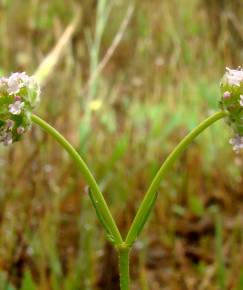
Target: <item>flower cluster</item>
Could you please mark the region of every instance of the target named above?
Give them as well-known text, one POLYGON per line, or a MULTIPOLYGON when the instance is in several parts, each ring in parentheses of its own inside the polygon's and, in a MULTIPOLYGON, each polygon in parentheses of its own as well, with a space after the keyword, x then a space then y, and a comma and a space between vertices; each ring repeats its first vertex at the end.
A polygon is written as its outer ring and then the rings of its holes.
POLYGON ((221 82, 221 88, 222 96, 220 102, 222 109, 227 111, 229 115, 228 120, 229 125, 231 126, 235 135, 230 141, 233 146, 234 151, 239 152, 243 147, 243 71, 240 67, 237 69, 232 69, 226 68, 226 72, 221 82))
POLYGON ((18 141, 25 132, 30 128, 31 122, 31 112, 35 107, 39 100, 40 93, 40 89, 38 84, 33 77, 28 76, 25 72, 20 73, 15 73, 11 74, 8 78, 4 77, 0 78, 0 142, 6 145, 12 144, 13 142, 18 141))

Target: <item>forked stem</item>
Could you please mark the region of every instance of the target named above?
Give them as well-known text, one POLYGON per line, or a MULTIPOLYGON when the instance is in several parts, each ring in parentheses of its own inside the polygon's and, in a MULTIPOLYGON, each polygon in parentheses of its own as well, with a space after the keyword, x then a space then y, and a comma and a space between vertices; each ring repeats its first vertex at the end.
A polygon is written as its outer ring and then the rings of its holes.
POLYGON ((175 162, 181 155, 192 141, 203 131, 215 122, 223 117, 228 116, 226 112, 222 111, 216 113, 205 120, 201 123, 184 138, 169 155, 156 174, 140 206, 128 233, 125 242, 123 240, 116 224, 113 218, 95 179, 84 161, 73 147, 59 132, 42 119, 35 115, 32 115, 32 121, 41 127, 45 131, 51 135, 68 153, 78 166, 83 175, 84 178, 91 189, 103 218, 112 235, 118 251, 119 259, 120 287, 121 290, 130 290, 129 259, 130 249, 137 238, 147 220, 155 201, 157 191, 160 185, 162 179, 175 162))

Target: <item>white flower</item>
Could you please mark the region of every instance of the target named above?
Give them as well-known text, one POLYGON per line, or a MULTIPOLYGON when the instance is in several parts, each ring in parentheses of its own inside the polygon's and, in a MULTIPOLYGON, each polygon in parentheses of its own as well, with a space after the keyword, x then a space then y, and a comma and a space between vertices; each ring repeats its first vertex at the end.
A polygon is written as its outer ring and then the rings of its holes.
POLYGON ((27 72, 23 72, 21 73, 16 73, 18 74, 18 78, 24 82, 26 85, 32 77, 30 77, 25 73, 27 72))
POLYGON ((6 146, 12 144, 13 141, 12 136, 12 135, 9 131, 3 141, 3 144, 6 146))
POLYGON ((16 100, 14 103, 9 105, 9 112, 14 115, 19 115, 21 112, 22 107, 24 106, 24 102, 19 101, 21 100, 16 100))
POLYGON ((19 80, 17 74, 15 74, 17 73, 13 74, 9 77, 8 81, 7 85, 8 83, 8 88, 7 93, 8 91, 9 95, 13 95, 18 93, 20 89, 19 80))
POLYGON ((11 132, 2 131, 0 134, 0 140, 5 146, 9 145, 13 143, 12 134, 11 132))
POLYGON ((28 86, 31 80, 31 76, 30 78, 25 72, 20 73, 16 72, 17 73, 12 73, 8 79, 6 79, 7 81, 8 88, 7 92, 11 95, 17 94, 22 87, 27 86, 28 86))
POLYGON ((233 144, 233 150, 237 153, 239 153, 240 150, 243 149, 243 136, 241 136, 237 134, 235 137, 230 139, 229 142, 232 146, 233 144))
POLYGON ((243 83, 243 70, 239 68, 240 69, 233 70, 235 69, 231 69, 227 67, 226 68, 227 72, 226 73, 226 79, 229 85, 241 86, 240 85, 242 81, 243 83))
POLYGON ((17 131, 18 135, 22 135, 24 133, 25 129, 22 127, 18 127, 16 131, 17 131))
POLYGON ((16 123, 12 120, 8 119, 6 122, 6 129, 8 130, 12 130, 14 126, 14 123, 16 123))
POLYGON ((40 88, 37 82, 33 76, 29 76, 24 72, 17 72, 11 74, 8 78, 0 77, 0 107, 1 111, 0 122, 0 143, 7 145, 19 141, 24 134, 31 128, 31 114, 33 110, 36 106, 39 100, 40 92, 40 88))

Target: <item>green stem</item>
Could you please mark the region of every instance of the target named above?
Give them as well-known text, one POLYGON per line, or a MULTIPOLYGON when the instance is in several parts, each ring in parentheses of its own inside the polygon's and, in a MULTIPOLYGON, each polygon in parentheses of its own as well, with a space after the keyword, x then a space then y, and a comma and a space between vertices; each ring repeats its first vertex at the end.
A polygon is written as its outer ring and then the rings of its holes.
POLYGON ((130 250, 125 244, 123 248, 122 246, 118 249, 119 257, 119 265, 120 283, 120 290, 130 290, 130 283, 129 264, 129 258, 130 250))
POLYGON ((125 243, 130 246, 133 244, 137 237, 137 234, 140 229, 140 224, 143 219, 143 217, 147 214, 150 209, 151 201, 153 200, 156 193, 159 188, 162 179, 172 166, 175 162, 185 150, 192 141, 203 131, 215 122, 220 119, 226 116, 228 114, 222 111, 214 114, 202 122, 185 137, 176 147, 170 154, 162 165, 158 171, 151 184, 140 206, 128 233, 126 239, 125 243))
POLYGON ((113 236, 116 245, 122 244, 123 241, 121 235, 113 218, 108 207, 104 198, 99 188, 95 179, 85 162, 69 142, 55 129, 46 122, 37 116, 33 114, 31 117, 33 122, 40 126, 44 131, 48 133, 67 151, 69 155, 74 161, 77 165, 81 172, 85 180, 90 187, 94 195, 100 210, 101 211, 106 223, 108 226, 113 236))

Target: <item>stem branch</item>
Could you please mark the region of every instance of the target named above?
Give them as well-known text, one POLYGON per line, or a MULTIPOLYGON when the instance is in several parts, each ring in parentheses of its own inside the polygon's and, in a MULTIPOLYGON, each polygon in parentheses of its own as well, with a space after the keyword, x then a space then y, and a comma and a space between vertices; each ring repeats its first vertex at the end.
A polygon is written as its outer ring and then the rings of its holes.
POLYGON ((175 148, 169 155, 160 168, 154 178, 139 208, 128 233, 125 241, 127 245, 131 246, 137 238, 137 234, 140 228, 140 224, 144 217, 150 209, 151 201, 153 200, 156 193, 159 188, 162 179, 172 166, 174 163, 181 155, 192 141, 203 131, 215 122, 220 119, 226 116, 227 112, 221 111, 212 115, 202 122, 187 135, 175 148))
POLYGON ((48 133, 67 151, 69 155, 74 161, 77 165, 81 172, 85 180, 90 187, 94 195, 100 210, 101 211, 105 221, 109 228, 113 236, 116 245, 122 244, 123 241, 121 235, 113 218, 108 207, 104 198, 100 190, 94 177, 90 171, 88 167, 84 161, 71 144, 55 129, 46 122, 36 115, 32 114, 31 118, 33 122, 40 126, 44 131, 48 133))

